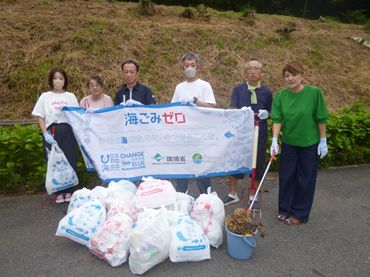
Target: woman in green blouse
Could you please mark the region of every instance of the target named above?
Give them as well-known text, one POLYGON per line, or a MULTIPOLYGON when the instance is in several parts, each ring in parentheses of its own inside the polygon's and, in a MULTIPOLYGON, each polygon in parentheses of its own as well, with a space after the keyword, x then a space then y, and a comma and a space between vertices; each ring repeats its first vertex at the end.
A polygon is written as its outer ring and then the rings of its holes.
POLYGON ((284 222, 289 225, 297 225, 308 221, 310 212, 312 205, 314 196, 319 158, 323 158, 328 152, 326 137, 326 123, 328 116, 327 108, 320 88, 303 84, 304 76, 304 67, 300 62, 292 61, 285 65, 282 72, 287 87, 278 92, 274 97, 272 106, 273 136, 271 148, 271 153, 278 154, 279 149, 278 144, 278 138, 281 131, 282 133, 282 145, 280 161, 279 178, 279 209, 278 220, 284 222))

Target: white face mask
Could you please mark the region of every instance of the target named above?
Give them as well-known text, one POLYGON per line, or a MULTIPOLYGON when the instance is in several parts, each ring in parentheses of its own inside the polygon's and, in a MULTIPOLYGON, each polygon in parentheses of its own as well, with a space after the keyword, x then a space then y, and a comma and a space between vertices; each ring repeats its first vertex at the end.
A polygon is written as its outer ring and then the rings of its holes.
POLYGON ((187 67, 189 68, 186 68, 184 72, 186 77, 190 79, 195 77, 196 73, 196 68, 192 67, 187 67))
POLYGON ((57 79, 53 79, 53 86, 55 90, 62 90, 64 85, 64 80, 57 79))

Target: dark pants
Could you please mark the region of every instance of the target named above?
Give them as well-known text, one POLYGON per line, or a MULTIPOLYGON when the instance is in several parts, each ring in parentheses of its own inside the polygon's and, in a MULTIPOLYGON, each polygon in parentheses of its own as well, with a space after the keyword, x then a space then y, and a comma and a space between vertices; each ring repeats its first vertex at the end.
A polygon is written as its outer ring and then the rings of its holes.
MULTIPOLYGON (((70 125, 65 123, 58 124, 52 123, 47 129, 52 135, 65 155, 68 161, 72 167, 77 174, 77 142, 73 133, 72 129, 70 125)), ((46 148, 51 150, 51 145, 46 142, 43 137, 43 144, 44 154, 47 162, 48 161, 48 157, 47 153, 46 148)), ((73 187, 60 191, 58 191, 57 194, 64 193, 73 193, 77 187, 73 187)))
POLYGON ((303 222, 307 222, 308 220, 314 197, 318 167, 319 157, 317 153, 317 144, 307 147, 298 147, 283 143, 282 146, 280 161, 279 180, 279 213, 295 217, 296 218, 303 222))
MULTIPOLYGON (((198 186, 200 194, 207 193, 207 188, 211 186, 211 182, 210 178, 200 178, 195 180, 198 186)), ((188 180, 190 179, 177 179, 177 183, 176 190, 177 192, 181 192, 185 193, 188 189, 188 180)))

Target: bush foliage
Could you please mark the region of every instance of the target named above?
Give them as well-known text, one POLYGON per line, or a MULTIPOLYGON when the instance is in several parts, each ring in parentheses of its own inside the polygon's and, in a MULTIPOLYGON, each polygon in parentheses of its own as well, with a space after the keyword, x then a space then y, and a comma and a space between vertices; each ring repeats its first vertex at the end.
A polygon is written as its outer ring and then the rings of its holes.
POLYGON ((351 109, 347 108, 343 109, 329 117, 327 128, 328 147, 329 149, 328 157, 323 160, 322 165, 325 166, 336 166, 357 164, 370 163, 370 114, 363 104, 357 102, 351 109))
MULTIPOLYGON (((27 192, 25 193, 43 191, 46 171, 46 164, 43 153, 41 135, 36 125, 24 126, 15 125, 14 127, 0 128, 0 193, 27 192)), ((351 109, 345 108, 334 114, 331 114, 327 125, 327 132, 329 152, 328 156, 323 159, 321 163, 321 167, 337 166, 370 163, 370 114, 363 104, 357 103, 351 109)), ((86 172, 81 155, 78 164, 78 176, 80 180, 80 184, 87 185, 96 182, 96 175, 86 172)), ((273 164, 273 168, 278 168, 278 158, 273 164)))
MULTIPOLYGON (((41 133, 36 125, 22 126, 16 125, 13 127, 6 127, 0 128, 0 193, 14 193, 18 192, 27 193, 33 193, 45 190, 46 163, 43 152, 42 140, 41 133)), ((96 175, 86 172, 85 166, 81 155, 78 161, 78 176, 81 184, 85 184, 96 181, 96 175)))

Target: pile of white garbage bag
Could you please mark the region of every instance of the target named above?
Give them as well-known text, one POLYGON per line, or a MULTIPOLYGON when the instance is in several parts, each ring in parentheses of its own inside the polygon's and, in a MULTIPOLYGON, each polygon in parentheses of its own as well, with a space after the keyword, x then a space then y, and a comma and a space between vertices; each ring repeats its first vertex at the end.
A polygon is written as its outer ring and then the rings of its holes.
POLYGON ((56 235, 63 236, 88 247, 91 252, 114 267, 119 266, 128 261, 130 269, 134 274, 143 274, 151 268, 169 258, 173 262, 198 261, 210 259, 210 245, 217 248, 223 243, 223 228, 225 217, 224 205, 216 192, 211 192, 210 187, 207 194, 201 194, 196 200, 190 195, 176 192, 171 182, 148 177, 137 187, 131 182, 124 180, 109 183, 107 188, 98 186, 91 190, 85 188, 78 190, 72 195, 67 214, 59 223, 56 235))

